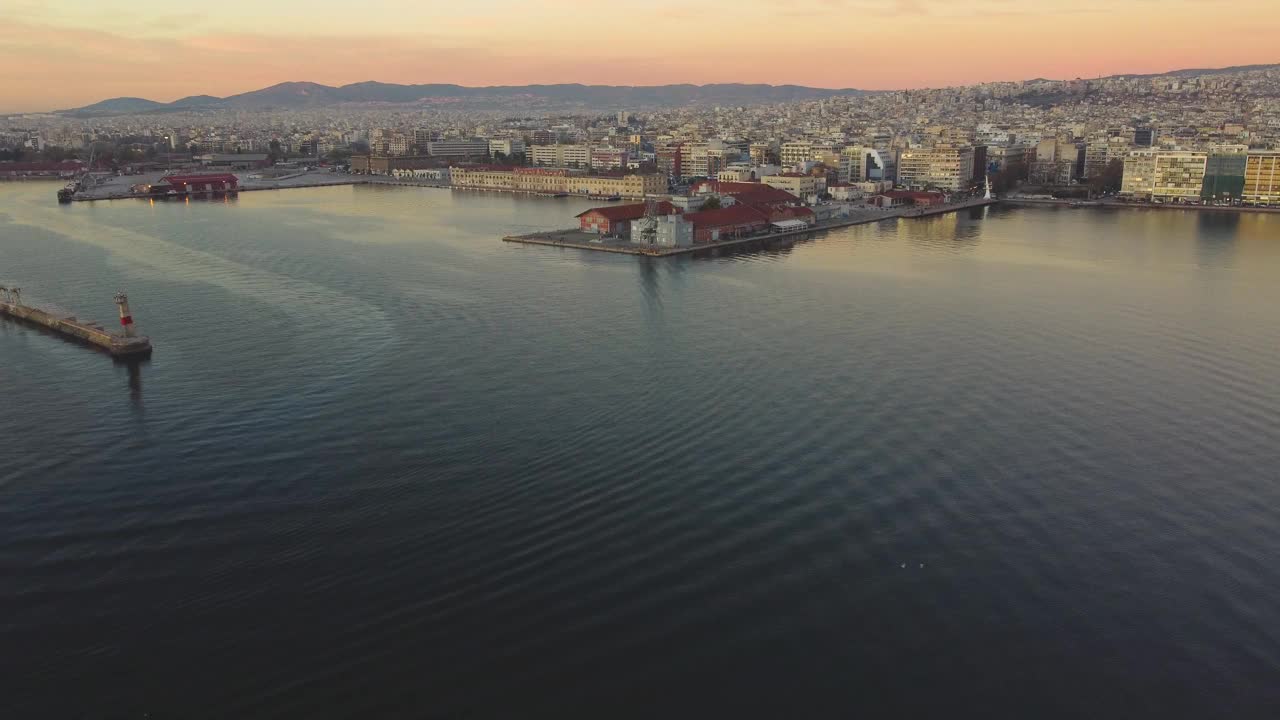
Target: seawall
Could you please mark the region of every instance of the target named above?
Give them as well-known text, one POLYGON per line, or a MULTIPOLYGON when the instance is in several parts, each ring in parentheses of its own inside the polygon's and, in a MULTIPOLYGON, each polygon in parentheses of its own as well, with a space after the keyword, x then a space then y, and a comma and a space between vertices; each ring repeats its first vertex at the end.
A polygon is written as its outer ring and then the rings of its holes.
POLYGON ((59 317, 41 309, 7 302, 0 302, 0 314, 31 324, 43 327, 70 338, 99 348, 117 357, 134 357, 150 355, 152 349, 149 339, 145 337, 126 337, 108 332, 99 325, 78 321, 73 317, 59 317))

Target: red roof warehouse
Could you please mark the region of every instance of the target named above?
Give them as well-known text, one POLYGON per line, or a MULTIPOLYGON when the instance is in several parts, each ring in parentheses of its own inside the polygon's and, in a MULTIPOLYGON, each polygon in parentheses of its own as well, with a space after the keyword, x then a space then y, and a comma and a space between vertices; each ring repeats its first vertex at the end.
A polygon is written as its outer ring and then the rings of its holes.
POLYGON ((684 214, 684 219, 694 224, 694 241, 701 243, 727 239, 760 231, 768 227, 770 222, 767 212, 744 205, 735 205, 730 207, 684 214))
MULTIPOLYGON (((630 237, 630 222, 639 219, 645 215, 646 207, 644 203, 631 204, 593 208, 577 215, 580 222, 580 230, 619 237, 630 237)), ((668 201, 657 202, 657 214, 662 215, 669 215, 677 211, 668 201)))
POLYGON ((222 192, 238 190, 238 178, 233 174, 199 174, 197 175, 173 175, 162 178, 160 182, 151 189, 156 190, 163 190, 170 189, 178 193, 222 192))

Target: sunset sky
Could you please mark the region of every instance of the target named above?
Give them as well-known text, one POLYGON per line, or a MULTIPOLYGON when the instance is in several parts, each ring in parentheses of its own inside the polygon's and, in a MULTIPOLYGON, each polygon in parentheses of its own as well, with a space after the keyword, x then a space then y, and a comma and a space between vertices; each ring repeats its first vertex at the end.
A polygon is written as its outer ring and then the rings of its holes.
POLYGON ((1276 0, 1077 0, 1069 3, 1032 0, 657 0, 640 3, 592 2, 588 0, 223 0, 186 11, 181 3, 109 3, 102 0, 3 0, 0 4, 0 111, 29 111, 76 107, 114 96, 137 96, 164 101, 195 94, 229 95, 296 79, 336 85, 360 81, 478 85, 572 82, 641 85, 675 83, 756 82, 873 89, 940 86, 1038 77, 1067 78, 1280 61, 1280 14, 1276 0))

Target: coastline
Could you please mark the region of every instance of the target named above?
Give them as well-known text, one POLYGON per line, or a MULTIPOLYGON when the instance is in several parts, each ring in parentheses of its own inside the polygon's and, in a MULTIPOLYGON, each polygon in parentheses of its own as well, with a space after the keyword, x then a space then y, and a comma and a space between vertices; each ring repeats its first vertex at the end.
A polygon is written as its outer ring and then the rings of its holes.
POLYGON ((1240 213, 1256 213, 1271 214, 1280 213, 1280 208, 1248 206, 1225 206, 1190 204, 1138 203, 1111 201, 1091 201, 1059 199, 1023 198, 1007 198, 999 198, 1002 204, 1017 206, 1062 207, 1073 209, 1140 209, 1171 210, 1240 213))
POLYGON ((846 218, 797 230, 757 235, 680 247, 656 247, 635 245, 629 242, 591 242, 591 238, 601 237, 575 228, 506 236, 502 237, 503 242, 651 257, 670 257, 757 243, 800 238, 826 231, 896 219, 912 219, 947 214, 968 209, 990 206, 1001 202, 996 199, 979 198, 958 203, 920 208, 883 210, 853 218, 846 218))

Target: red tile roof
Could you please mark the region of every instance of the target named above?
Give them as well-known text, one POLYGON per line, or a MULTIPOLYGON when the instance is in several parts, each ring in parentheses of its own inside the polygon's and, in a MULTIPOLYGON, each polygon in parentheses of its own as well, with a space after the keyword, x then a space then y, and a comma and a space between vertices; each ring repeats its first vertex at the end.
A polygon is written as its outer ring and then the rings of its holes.
MULTIPOLYGON (((635 204, 604 206, 590 209, 575 216, 579 218, 590 213, 595 213, 612 222, 639 219, 645 215, 646 203, 636 203, 635 204)), ((669 215, 676 212, 675 208, 668 202, 662 201, 657 203, 658 214, 669 215)))
POLYGON ((796 204, 800 202, 799 198, 784 190, 765 185, 760 185, 748 191, 734 192, 727 193, 740 203, 751 205, 752 204, 796 204))
POLYGON ((730 207, 684 214, 684 219, 694 224, 695 228, 720 227, 751 223, 763 223, 768 222, 768 215, 760 210, 746 205, 735 205, 730 207))

